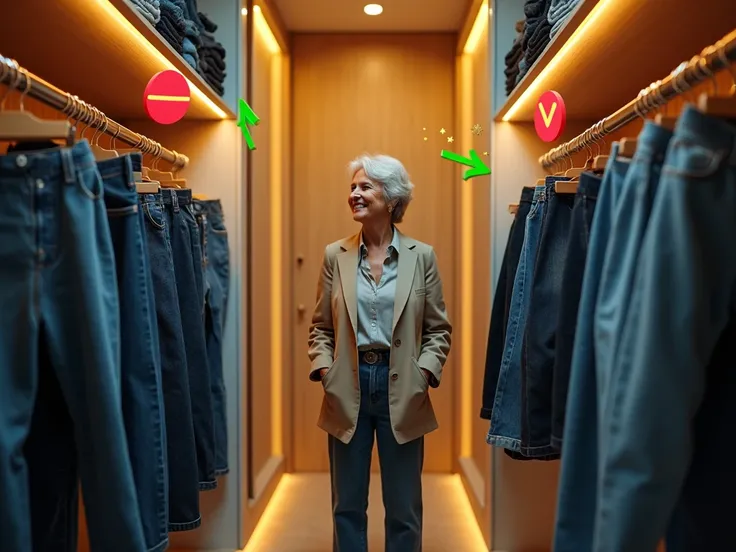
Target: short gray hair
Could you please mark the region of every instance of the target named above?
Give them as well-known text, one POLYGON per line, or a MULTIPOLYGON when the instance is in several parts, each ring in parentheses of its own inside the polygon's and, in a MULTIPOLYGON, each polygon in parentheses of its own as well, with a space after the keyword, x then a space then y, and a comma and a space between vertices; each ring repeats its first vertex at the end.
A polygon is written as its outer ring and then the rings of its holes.
POLYGON ((352 178, 360 169, 364 170, 368 178, 375 182, 380 182, 383 187, 384 200, 388 203, 393 204, 392 217, 392 223, 400 223, 413 196, 414 185, 411 181, 408 173, 403 165, 398 159, 385 155, 373 155, 363 154, 349 163, 349 170, 352 178))

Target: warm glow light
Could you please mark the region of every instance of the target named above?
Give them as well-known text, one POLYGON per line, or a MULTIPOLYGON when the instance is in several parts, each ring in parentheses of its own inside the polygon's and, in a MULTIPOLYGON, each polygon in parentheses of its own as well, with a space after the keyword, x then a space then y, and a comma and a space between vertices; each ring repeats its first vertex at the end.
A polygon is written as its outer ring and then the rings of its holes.
POLYGON ((616 0, 600 0, 593 8, 553 58, 541 71, 502 118, 503 121, 510 121, 519 110, 530 102, 536 102, 542 92, 546 80, 556 69, 573 54, 576 47, 587 32, 603 22, 603 16, 607 10, 616 5, 616 0))
POLYGON ((270 27, 259 5, 254 6, 255 20, 255 25, 268 50, 272 54, 277 54, 281 53, 281 48, 270 27))
POLYGON ((371 16, 375 16, 379 15, 383 12, 383 8, 381 5, 377 4, 368 4, 364 7, 364 11, 367 15, 371 16))
MULTIPOLYGON (((142 35, 125 16, 124 16, 107 0, 96 0, 97 4, 106 11, 110 19, 113 20, 132 37, 146 49, 151 56, 159 60, 168 69, 179 71, 165 56, 142 35)), ((190 88, 191 96, 196 98, 201 101, 217 116, 222 119, 228 119, 228 115, 191 81, 187 79, 190 88)))
POLYGON ((241 552, 253 552, 259 549, 262 541, 267 540, 270 531, 274 531, 277 525, 281 526, 281 531, 283 531, 283 523, 279 523, 279 517, 284 515, 289 503, 299 498, 288 492, 293 488, 294 482, 293 477, 288 474, 283 474, 272 495, 259 521, 249 539, 245 547, 241 552))
POLYGON ((242 16, 246 16, 248 15, 248 11, 247 8, 242 8, 241 10, 241 14, 242 16))
POLYGON ((488 22, 486 15, 488 8, 488 0, 483 0, 475 19, 474 22, 463 49, 463 53, 469 54, 474 52, 483 34, 488 22))

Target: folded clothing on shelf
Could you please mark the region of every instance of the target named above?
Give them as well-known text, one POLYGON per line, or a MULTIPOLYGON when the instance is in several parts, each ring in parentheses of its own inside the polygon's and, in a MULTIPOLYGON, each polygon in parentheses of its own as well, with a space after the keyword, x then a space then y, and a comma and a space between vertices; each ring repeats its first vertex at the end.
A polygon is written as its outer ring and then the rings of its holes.
POLYGON ((550 38, 553 38, 565 24, 574 11, 580 0, 552 0, 549 10, 547 18, 551 26, 550 34, 550 38))
POLYGON ((161 17, 160 0, 131 0, 136 9, 151 25, 155 26, 160 21, 161 17))
POLYGON ((524 6, 524 10, 526 17, 526 23, 524 31, 524 56, 520 63, 520 70, 517 79, 517 83, 523 78, 526 73, 546 47, 550 40, 550 34, 551 26, 548 20, 548 14, 552 0, 527 0, 524 6))
POLYGON ((161 12, 161 19, 156 25, 156 29, 179 54, 183 54, 183 41, 186 31, 186 24, 183 11, 170 0, 160 0, 161 12))
POLYGON ((200 31, 201 43, 197 50, 199 58, 199 65, 198 70, 200 74, 204 79, 220 96, 224 96, 224 88, 223 84, 226 77, 226 65, 225 63, 226 51, 222 44, 215 39, 214 33, 217 29, 217 25, 204 14, 199 12, 198 20, 201 25, 200 31))
POLYGON ((505 57, 505 68, 504 73, 506 77, 505 86, 506 94, 509 95, 515 86, 517 76, 519 73, 519 65, 523 57, 524 52, 523 45, 523 40, 525 23, 523 20, 516 23, 516 29, 519 34, 516 38, 510 50, 505 57))

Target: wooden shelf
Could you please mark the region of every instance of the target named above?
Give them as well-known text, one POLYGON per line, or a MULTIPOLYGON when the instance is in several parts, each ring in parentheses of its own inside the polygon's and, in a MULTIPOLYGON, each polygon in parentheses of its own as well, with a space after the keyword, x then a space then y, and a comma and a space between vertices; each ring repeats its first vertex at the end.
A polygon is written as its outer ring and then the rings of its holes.
POLYGON ((9 2, 3 8, 4 29, 0 36, 0 54, 13 58, 23 67, 63 90, 76 95, 116 120, 148 118, 143 105, 143 92, 150 78, 163 69, 177 69, 202 93, 192 90, 191 103, 185 120, 216 120, 236 117, 234 112, 135 9, 127 0, 24 0, 19 2, 9 2))
MULTIPOLYGON (((521 105, 512 112, 509 121, 533 121, 538 97, 546 90, 556 90, 566 102, 567 120, 596 121, 612 113, 631 100, 650 83, 666 76, 682 62, 699 53, 705 47, 714 43, 736 27, 736 14, 731 0, 710 0, 706 3, 687 0, 582 0, 569 20, 495 114, 495 121, 501 121, 520 97, 521 105), (584 32, 575 32, 589 16, 590 24, 584 32), (560 51, 561 57, 550 70, 544 70, 560 51)), ((496 63, 502 63, 508 48, 496 54, 496 63)))

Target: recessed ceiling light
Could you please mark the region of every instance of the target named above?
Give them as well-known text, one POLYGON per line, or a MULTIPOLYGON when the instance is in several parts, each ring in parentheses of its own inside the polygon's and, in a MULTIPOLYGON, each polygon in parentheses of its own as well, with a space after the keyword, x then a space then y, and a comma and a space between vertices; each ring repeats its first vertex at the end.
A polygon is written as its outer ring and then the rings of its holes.
POLYGON ((367 4, 364 8, 364 12, 368 15, 373 16, 380 15, 383 11, 383 7, 379 4, 367 4))

